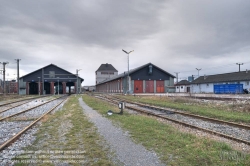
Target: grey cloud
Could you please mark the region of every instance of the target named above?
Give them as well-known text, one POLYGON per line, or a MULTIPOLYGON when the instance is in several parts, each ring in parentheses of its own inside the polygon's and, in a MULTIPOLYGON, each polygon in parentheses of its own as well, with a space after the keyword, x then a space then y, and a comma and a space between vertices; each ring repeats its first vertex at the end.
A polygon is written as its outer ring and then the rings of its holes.
POLYGON ((186 1, 182 2, 178 1, 175 1, 174 15, 177 19, 170 20, 177 24, 179 29, 177 35, 173 37, 176 38, 181 42, 176 41, 171 47, 179 53, 192 54, 202 56, 213 56, 223 54, 234 51, 236 52, 240 49, 249 45, 250 43, 250 35, 249 31, 250 27, 250 22, 248 21, 250 17, 250 1, 186 1))
POLYGON ((145 38, 149 35, 155 33, 160 27, 160 23, 157 17, 159 13, 157 12, 163 9, 163 1, 152 2, 150 1, 116 1, 112 0, 106 1, 91 1, 87 2, 81 1, 51 1, 44 0, 40 1, 6 1, 1 9, 1 18, 2 26, 9 26, 22 29, 30 29, 39 33, 57 35, 60 37, 64 36, 72 42, 79 42, 85 45, 96 45, 108 47, 118 47, 133 41, 145 38))

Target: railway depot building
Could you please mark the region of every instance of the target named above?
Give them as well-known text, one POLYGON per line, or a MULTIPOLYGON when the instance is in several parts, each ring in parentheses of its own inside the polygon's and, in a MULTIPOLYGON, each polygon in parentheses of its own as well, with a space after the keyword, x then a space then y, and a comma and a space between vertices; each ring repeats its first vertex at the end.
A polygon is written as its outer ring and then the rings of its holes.
POLYGON ((125 72, 116 76, 114 76, 98 83, 97 82, 96 89, 97 92, 116 93, 158 93, 175 92, 174 81, 175 76, 171 74, 151 63, 149 63, 129 71, 129 79, 128 76, 128 72, 125 72), (128 92, 128 88, 129 89, 131 90, 128 92))
POLYGON ((19 93, 23 95, 27 95, 38 94, 50 94, 58 94, 58 88, 59 90, 59 94, 66 94, 66 89, 68 89, 68 94, 72 93, 73 91, 71 92, 71 87, 74 87, 75 92, 78 86, 78 90, 79 90, 81 86, 80 85, 85 80, 79 77, 75 74, 69 72, 53 64, 51 64, 32 72, 24 76, 20 77, 19 82, 19 93))
POLYGON ((201 76, 191 82, 191 93, 217 93, 221 94, 234 93, 243 93, 243 89, 248 89, 246 90, 250 91, 250 72, 248 71, 242 71, 240 72, 226 73, 222 74, 212 75, 201 76))

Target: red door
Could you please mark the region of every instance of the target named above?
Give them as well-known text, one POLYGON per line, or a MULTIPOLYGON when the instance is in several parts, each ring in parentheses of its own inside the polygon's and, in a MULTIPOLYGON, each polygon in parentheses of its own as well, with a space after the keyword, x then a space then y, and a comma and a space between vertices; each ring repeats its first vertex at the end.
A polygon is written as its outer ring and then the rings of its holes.
POLYGON ((152 80, 148 80, 150 81, 146 81, 146 93, 154 93, 154 81, 152 80))
POLYGON ((141 80, 134 80, 134 93, 143 93, 143 81, 141 80))
POLYGON ((156 89, 157 93, 164 93, 164 81, 156 81, 156 89))

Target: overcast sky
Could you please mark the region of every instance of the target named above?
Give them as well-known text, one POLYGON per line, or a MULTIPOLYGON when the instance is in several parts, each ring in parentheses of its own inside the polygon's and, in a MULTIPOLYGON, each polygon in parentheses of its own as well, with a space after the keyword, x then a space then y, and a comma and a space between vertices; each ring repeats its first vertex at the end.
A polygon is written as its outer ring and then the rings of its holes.
POLYGON ((159 0, 155 1, 149 0, 128 0, 124 1, 112 0, 92 0, 86 1, 70 0, 1 0, 0 7, 0 62, 10 62, 6 67, 7 79, 16 78, 16 64, 14 59, 20 59, 20 76, 24 75, 52 63, 75 74, 77 69, 81 69, 80 76, 85 79, 83 85, 95 85, 95 72, 101 64, 110 63, 121 73, 127 70, 127 56, 121 49, 129 51, 134 50, 130 55, 130 69, 135 68, 150 62, 172 74, 179 72, 179 79, 184 79, 191 75, 197 75, 197 68, 201 68, 200 75, 218 74, 238 71, 237 63, 243 63, 241 70, 250 69, 250 0, 159 0))

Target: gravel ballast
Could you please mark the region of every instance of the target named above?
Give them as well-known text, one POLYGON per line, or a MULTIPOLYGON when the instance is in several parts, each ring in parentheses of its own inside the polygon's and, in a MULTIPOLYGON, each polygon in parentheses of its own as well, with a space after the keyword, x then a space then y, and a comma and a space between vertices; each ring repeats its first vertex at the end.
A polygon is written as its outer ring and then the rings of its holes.
POLYGON ((84 101, 82 101, 82 98, 79 98, 79 102, 85 113, 92 123, 94 123, 97 128, 99 133, 103 136, 106 141, 110 146, 111 150, 115 152, 118 159, 121 162, 125 165, 130 165, 128 166, 135 165, 163 165, 157 156, 155 152, 151 151, 149 151, 144 147, 141 145, 134 143, 129 136, 127 132, 124 131, 120 128, 114 126, 111 121, 106 118, 103 117, 98 113, 90 107, 86 105, 84 101))

